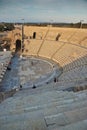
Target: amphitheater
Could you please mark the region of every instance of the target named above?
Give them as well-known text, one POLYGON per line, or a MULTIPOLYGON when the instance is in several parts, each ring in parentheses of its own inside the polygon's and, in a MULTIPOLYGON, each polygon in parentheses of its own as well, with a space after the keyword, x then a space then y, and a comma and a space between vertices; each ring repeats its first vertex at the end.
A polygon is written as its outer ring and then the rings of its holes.
POLYGON ((66 28, 52 27, 50 26, 46 27, 28 26, 24 26, 24 39, 21 38, 22 34, 20 28, 16 28, 16 29, 8 33, 7 37, 11 39, 10 47, 10 51, 0 52, 0 88, 2 88, 0 94, 0 130, 59 130, 87 130, 87 71, 87 29, 66 28), (15 55, 14 50, 20 49, 22 50, 15 55), (24 44, 23 52, 21 47, 22 41, 24 44), (9 66, 11 67, 11 70, 8 70, 9 66), (3 89, 4 86, 4 91, 3 89))

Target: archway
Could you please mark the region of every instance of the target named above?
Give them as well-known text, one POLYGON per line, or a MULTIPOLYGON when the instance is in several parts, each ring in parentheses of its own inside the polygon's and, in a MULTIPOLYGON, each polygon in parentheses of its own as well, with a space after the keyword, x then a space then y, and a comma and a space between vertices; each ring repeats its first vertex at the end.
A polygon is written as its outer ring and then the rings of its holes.
POLYGON ((34 32, 33 35, 33 39, 37 38, 36 37, 36 32, 34 32))
POLYGON ((21 40, 17 39, 16 42, 16 49, 15 50, 16 52, 21 50, 21 40))

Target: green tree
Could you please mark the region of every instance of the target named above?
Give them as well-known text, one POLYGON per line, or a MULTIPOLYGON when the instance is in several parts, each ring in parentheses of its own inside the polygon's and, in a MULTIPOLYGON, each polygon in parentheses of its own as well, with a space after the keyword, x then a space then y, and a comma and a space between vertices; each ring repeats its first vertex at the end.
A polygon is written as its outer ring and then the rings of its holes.
POLYGON ((3 32, 4 30, 4 25, 2 24, 0 24, 0 31, 3 32))
POLYGON ((6 30, 10 31, 14 29, 14 25, 11 23, 6 23, 4 24, 5 26, 4 30, 6 30))

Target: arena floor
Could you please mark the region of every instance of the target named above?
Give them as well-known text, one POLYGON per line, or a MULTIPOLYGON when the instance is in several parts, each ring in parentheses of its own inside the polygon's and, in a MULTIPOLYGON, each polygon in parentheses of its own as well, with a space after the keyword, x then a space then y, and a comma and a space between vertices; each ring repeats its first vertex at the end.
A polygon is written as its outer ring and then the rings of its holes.
POLYGON ((7 91, 15 87, 19 87, 21 84, 24 88, 27 87, 32 87, 32 85, 34 85, 38 83, 39 86, 39 82, 43 84, 44 83, 49 81, 53 79, 56 73, 53 63, 50 62, 45 60, 35 58, 31 57, 22 57, 14 56, 11 61, 11 65, 9 66, 11 69, 12 70, 7 70, 5 75, 4 76, 3 81, 2 81, 0 90, 3 91, 7 91))

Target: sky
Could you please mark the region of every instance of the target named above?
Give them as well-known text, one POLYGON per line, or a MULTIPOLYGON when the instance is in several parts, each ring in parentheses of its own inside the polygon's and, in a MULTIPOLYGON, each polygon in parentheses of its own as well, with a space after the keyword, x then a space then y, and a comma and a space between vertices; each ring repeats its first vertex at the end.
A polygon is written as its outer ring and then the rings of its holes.
POLYGON ((49 23, 56 22, 61 22, 76 23, 81 21, 85 23, 87 23, 87 0, 0 0, 0 22, 33 22, 51 22, 49 23))

